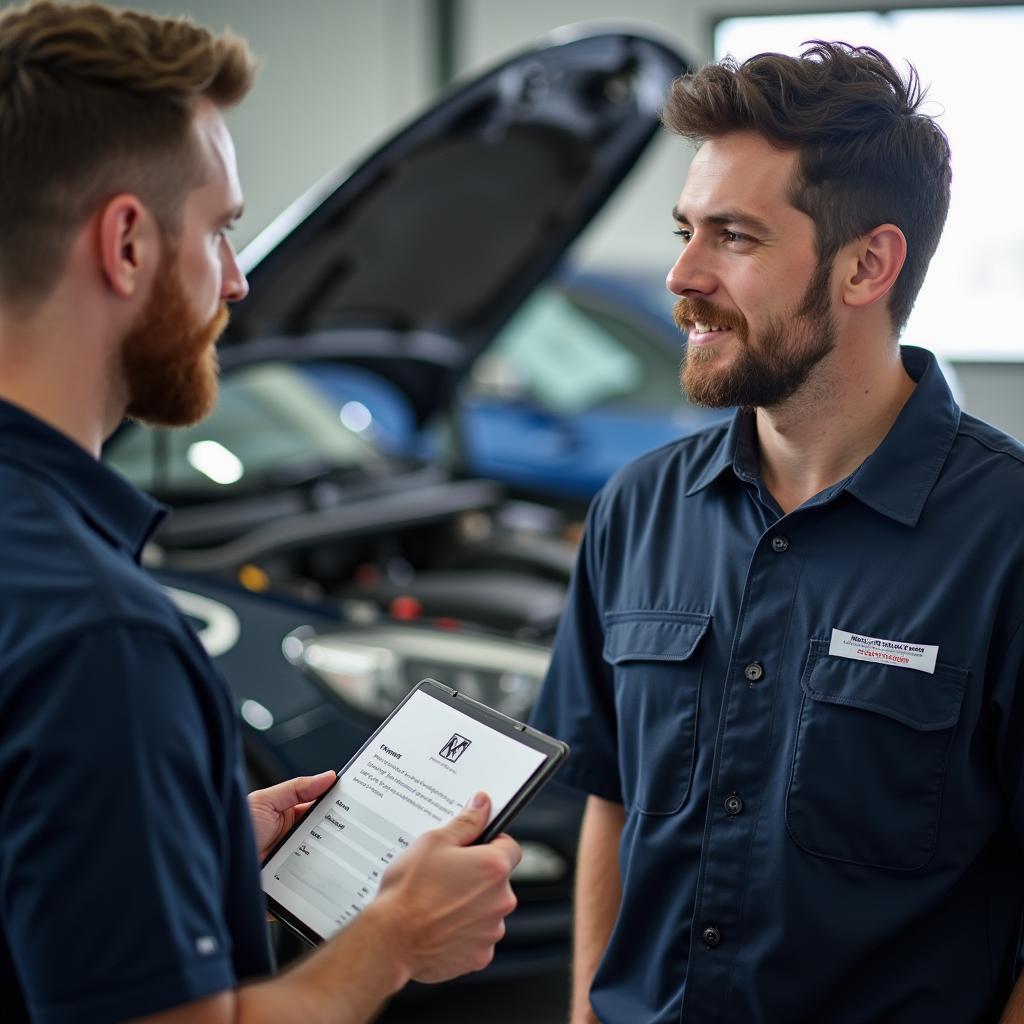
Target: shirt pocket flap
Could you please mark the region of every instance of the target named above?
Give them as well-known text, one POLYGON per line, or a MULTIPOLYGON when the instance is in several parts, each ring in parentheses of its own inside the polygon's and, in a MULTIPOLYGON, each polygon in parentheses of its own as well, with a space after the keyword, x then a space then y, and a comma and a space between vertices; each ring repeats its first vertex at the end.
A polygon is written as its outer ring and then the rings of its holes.
POLYGON ((674 612, 620 612, 607 615, 603 656, 612 665, 630 661, 684 661, 692 656, 709 627, 711 616, 707 614, 674 612))
POLYGON ((936 731, 950 728, 958 721, 968 670, 938 662, 933 675, 901 667, 833 656, 828 653, 829 641, 812 640, 808 663, 801 682, 804 692, 813 700, 876 712, 919 731, 936 731))

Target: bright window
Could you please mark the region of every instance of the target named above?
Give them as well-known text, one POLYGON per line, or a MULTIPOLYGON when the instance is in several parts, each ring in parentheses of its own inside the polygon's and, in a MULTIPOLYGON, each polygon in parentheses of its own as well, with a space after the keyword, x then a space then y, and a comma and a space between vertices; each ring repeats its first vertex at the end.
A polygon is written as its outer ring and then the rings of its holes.
POLYGON ((854 13, 731 18, 718 23, 715 34, 716 58, 730 53, 740 60, 764 51, 798 54, 805 39, 827 39, 875 47, 905 71, 907 59, 916 67, 929 92, 923 111, 935 115, 949 138, 952 151, 953 182, 951 207, 945 231, 902 339, 952 359, 1024 360, 1024 332, 1018 306, 1024 294, 1024 211, 1020 199, 1021 168, 1024 163, 1024 137, 1020 130, 1020 56, 1024 51, 1024 7, 1007 7, 854 13))

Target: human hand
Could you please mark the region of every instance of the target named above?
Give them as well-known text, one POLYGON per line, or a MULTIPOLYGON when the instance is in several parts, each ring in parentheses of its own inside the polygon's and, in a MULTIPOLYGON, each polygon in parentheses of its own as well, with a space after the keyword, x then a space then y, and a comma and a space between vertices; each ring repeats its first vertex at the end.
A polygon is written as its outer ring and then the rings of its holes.
POLYGON ((482 832, 489 818, 490 799, 480 792, 448 825, 423 834, 383 876, 374 909, 389 916, 393 933, 391 949, 403 965, 409 977, 422 982, 438 982, 486 967, 493 957, 494 946, 505 934, 504 918, 517 906, 508 878, 521 858, 520 847, 504 833, 485 845, 469 846, 482 832))
POLYGON ((254 791, 247 796, 254 830, 259 860, 262 861, 280 839, 306 811, 314 800, 321 795, 333 784, 337 777, 335 771, 326 771, 318 775, 295 778, 265 789, 254 791))

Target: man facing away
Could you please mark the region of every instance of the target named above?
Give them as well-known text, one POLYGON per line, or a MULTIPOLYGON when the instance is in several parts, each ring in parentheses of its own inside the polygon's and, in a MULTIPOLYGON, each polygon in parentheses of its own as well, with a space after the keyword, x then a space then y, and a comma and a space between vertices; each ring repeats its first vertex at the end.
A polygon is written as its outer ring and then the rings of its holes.
MULTIPOLYGON (((916 1024, 1024 1019, 1024 996, 1014 989, 1022 914, 1024 579, 1024 451, 1015 441, 958 409, 929 352, 897 344, 947 217, 950 183, 949 146, 939 126, 918 111, 921 89, 874 50, 816 42, 799 59, 771 54, 709 66, 676 82, 663 115, 667 127, 700 144, 674 213, 682 250, 668 277, 679 326, 689 333, 681 380, 692 399, 714 407, 740 406, 733 421, 667 445, 620 471, 595 501, 535 722, 574 746, 564 777, 590 793, 579 846, 573 1023, 916 1024)), ((977 319, 964 292, 949 327, 977 319)))
POLYGON ((257 860, 334 779, 333 771, 244 796, 238 729, 227 690, 187 624, 137 564, 140 550, 161 516, 158 507, 97 460, 103 442, 125 415, 168 426, 191 423, 209 411, 216 394, 215 341, 227 319, 227 306, 248 290, 227 234, 243 208, 232 142, 220 113, 248 92, 254 64, 244 42, 179 22, 99 7, 41 3, 0 13, 0 1019, 50 1022, 160 1021, 205 1024, 294 1021, 351 1024, 369 1019, 383 999, 413 978, 433 982, 486 965, 515 901, 508 880, 520 852, 509 837, 469 849, 487 821, 489 802, 481 795, 446 828, 427 834, 385 874, 378 897, 351 926, 296 967, 273 980, 258 980, 270 971, 257 860))

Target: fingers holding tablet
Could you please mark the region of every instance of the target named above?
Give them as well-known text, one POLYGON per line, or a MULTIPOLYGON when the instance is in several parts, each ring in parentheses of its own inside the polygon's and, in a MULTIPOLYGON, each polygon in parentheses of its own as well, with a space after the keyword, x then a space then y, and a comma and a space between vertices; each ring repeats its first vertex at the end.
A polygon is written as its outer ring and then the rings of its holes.
POLYGON ((519 845, 505 834, 484 845, 471 845, 487 824, 491 804, 487 798, 476 807, 468 805, 446 825, 423 834, 383 876, 377 899, 377 911, 394 915, 394 951, 414 979, 423 982, 437 982, 486 967, 493 957, 494 945, 504 936, 504 919, 517 905, 508 877, 520 859, 519 845))
MULTIPOLYGON (((488 821, 491 810, 491 801, 489 795, 481 791, 474 795, 459 814, 452 818, 448 824, 438 831, 452 835, 459 845, 469 845, 479 840, 488 821)), ((518 865, 522 855, 519 845, 507 833, 502 833, 487 841, 493 849, 505 852, 510 859, 512 870, 518 865)))
POLYGON ((259 858, 263 860, 270 851, 308 809, 313 801, 324 793, 336 780, 336 772, 329 770, 314 776, 297 777, 267 788, 253 791, 247 796, 259 858))

